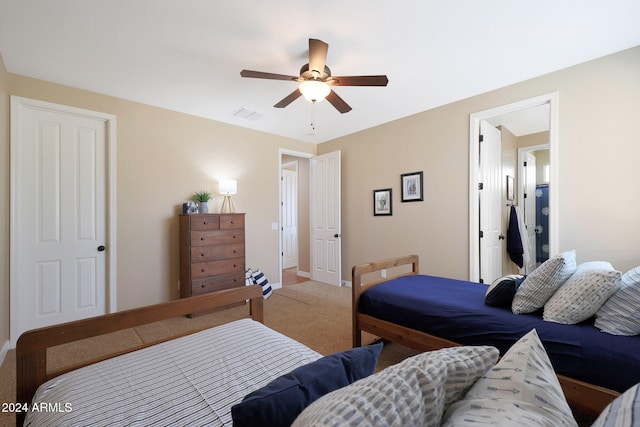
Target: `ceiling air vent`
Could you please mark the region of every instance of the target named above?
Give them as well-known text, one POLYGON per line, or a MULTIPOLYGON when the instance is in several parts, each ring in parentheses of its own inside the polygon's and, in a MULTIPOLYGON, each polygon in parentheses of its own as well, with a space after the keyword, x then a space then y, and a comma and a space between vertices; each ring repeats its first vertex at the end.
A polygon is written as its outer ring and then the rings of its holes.
POLYGON ((247 109, 243 107, 241 107, 233 113, 234 116, 245 119, 250 120, 254 120, 254 121, 262 117, 264 115, 256 111, 247 109))

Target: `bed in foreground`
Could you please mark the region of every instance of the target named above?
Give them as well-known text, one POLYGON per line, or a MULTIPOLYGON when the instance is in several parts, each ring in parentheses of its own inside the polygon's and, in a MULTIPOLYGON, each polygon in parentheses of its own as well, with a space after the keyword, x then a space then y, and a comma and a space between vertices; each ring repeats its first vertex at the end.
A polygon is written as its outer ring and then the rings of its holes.
POLYGON ((128 425, 132 424, 191 425, 232 425, 231 407, 253 391, 295 368, 319 360, 321 354, 263 325, 262 287, 255 285, 121 312, 28 332, 21 336, 17 345, 17 402, 29 412, 18 411, 17 420, 20 426, 26 414, 26 425, 128 425), (123 354, 110 355, 69 368, 63 372, 47 373, 47 348, 58 345, 191 313, 224 307, 250 299, 250 313, 252 317, 134 348, 123 354))
POLYGON ((361 346, 361 332, 365 331, 421 351, 461 345, 490 345, 498 348, 502 354, 525 333, 535 328, 547 350, 568 401, 575 408, 593 415, 600 413, 619 393, 640 381, 640 338, 617 336, 599 332, 592 324, 566 325, 543 321, 539 315, 516 315, 505 309, 485 306, 484 299, 487 286, 470 282, 419 275, 419 261, 416 255, 359 265, 353 267, 353 346, 361 346), (365 283, 364 278, 372 278, 379 270, 397 268, 398 276, 382 282, 365 283))

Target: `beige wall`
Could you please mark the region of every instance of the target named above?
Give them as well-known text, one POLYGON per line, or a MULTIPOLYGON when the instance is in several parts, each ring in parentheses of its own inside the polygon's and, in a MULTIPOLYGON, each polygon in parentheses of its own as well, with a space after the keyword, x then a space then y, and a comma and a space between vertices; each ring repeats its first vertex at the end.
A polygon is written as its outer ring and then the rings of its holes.
POLYGON ((1 54, 0 56, 0 207, 0 252, 0 350, 9 338, 9 218, 9 173, 10 168, 9 159, 9 100, 8 75, 1 54))
MULTIPOLYGON (((117 304, 119 310, 145 305, 177 298, 179 273, 178 250, 178 215, 181 211, 181 204, 189 199, 194 191, 205 189, 215 194, 219 178, 238 179, 238 194, 233 197, 236 212, 246 212, 246 248, 247 266, 262 269, 271 282, 278 282, 278 232, 272 230, 271 224, 278 221, 278 204, 279 184, 278 157, 280 148, 313 153, 316 145, 296 141, 196 117, 20 76, 9 73, 7 78, 10 94, 112 114, 117 117, 117 304)), ((219 212, 222 197, 217 195, 210 205, 210 212, 219 212)), ((7 199, 8 187, 6 183, 0 187, 2 199, 7 199)), ((8 150, 8 141, 2 144, 1 159, 8 150)), ((7 256, 3 245, 2 265, 7 265, 7 256)), ((6 302, 2 308, 3 317, 8 310, 6 302)), ((3 209, 0 219, 7 215, 8 209, 3 209)), ((6 121, 8 116, 5 111, 0 120, 6 121)), ((8 284, 1 289, 5 294, 8 284)), ((7 169, 2 168, 3 179, 7 169)))
MULTIPOLYGON (((357 263, 412 253, 420 254, 423 272, 464 279, 469 277, 468 220, 469 114, 558 90, 559 94, 559 250, 576 249, 579 262, 598 259, 607 260, 623 271, 640 264, 638 247, 640 200, 640 169, 636 165, 640 149, 640 47, 431 110, 319 145, 319 155, 337 149, 342 150, 343 264, 344 279, 349 280, 350 268, 357 263), (400 173, 424 171, 425 202, 400 203, 400 173), (372 190, 393 187, 393 216, 372 216, 372 190)), ((5 341, 8 334, 8 266, 9 132, 8 93, 117 115, 118 287, 118 309, 125 309, 178 297, 177 212, 195 189, 212 188, 219 177, 237 178, 239 194, 233 197, 237 210, 247 212, 247 265, 262 268, 273 283, 278 275, 278 233, 271 230, 271 223, 278 221, 278 148, 313 153, 315 146, 266 134, 7 73, 0 64, 0 199, 4 208, 0 210, 0 340, 5 341)), ((220 199, 211 204, 219 210, 220 199)))
POLYGON ((591 260, 608 260, 622 272, 640 264, 638 241, 640 234, 640 168, 636 166, 640 151, 640 46, 632 49, 424 112, 387 124, 322 144, 318 147, 318 154, 340 149, 343 154, 343 269, 346 279, 353 264, 412 253, 420 254, 422 272, 464 279, 469 277, 468 194, 469 176, 469 114, 555 91, 559 92, 558 180, 559 250, 576 249, 579 262, 591 260), (425 202, 400 203, 400 173, 424 170, 425 202), (372 189, 393 187, 393 217, 374 217, 372 213, 372 189))

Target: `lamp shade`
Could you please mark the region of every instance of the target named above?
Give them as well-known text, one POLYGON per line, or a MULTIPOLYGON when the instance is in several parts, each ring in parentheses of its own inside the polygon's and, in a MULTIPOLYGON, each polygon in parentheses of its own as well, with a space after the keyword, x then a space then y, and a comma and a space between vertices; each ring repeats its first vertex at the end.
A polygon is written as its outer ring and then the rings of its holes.
POLYGON ((237 181, 235 180, 221 180, 218 185, 219 189, 219 194, 228 195, 238 194, 237 193, 237 181))
POLYGON ((301 83, 299 87, 300 91, 307 100, 314 103, 324 100, 327 95, 331 92, 331 88, 325 83, 321 81, 313 80, 308 80, 301 83))

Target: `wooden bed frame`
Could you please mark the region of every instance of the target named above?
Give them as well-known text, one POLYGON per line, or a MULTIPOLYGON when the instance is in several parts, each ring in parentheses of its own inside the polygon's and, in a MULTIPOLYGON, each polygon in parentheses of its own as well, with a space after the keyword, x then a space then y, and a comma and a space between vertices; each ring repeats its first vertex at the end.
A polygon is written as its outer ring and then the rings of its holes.
MULTIPOLYGON (((449 347, 462 345, 461 344, 434 336, 426 333, 372 317, 358 312, 360 295, 369 288, 383 282, 399 277, 419 274, 419 258, 416 254, 403 257, 357 265, 352 268, 352 311, 353 347, 362 346, 362 332, 368 332, 386 340, 394 342, 419 351, 429 351, 449 347), (363 276, 373 273, 402 266, 410 272, 400 273, 381 281, 363 283, 363 276)), ((611 401, 617 397, 620 393, 561 375, 557 375, 569 404, 576 409, 591 415, 598 415, 611 401)))
MULTIPOLYGON (((105 315, 25 332, 18 339, 16 349, 16 402, 23 405, 30 404, 39 385, 50 379, 69 371, 120 355, 209 328, 203 328, 176 335, 90 360, 75 365, 55 372, 47 372, 47 348, 143 325, 171 318, 208 310, 220 310, 234 305, 243 304, 249 299, 249 314, 253 320, 263 323, 263 297, 261 285, 249 286, 200 295, 140 308, 105 315)), ((22 425, 26 416, 26 412, 17 412, 17 425, 22 425)))

